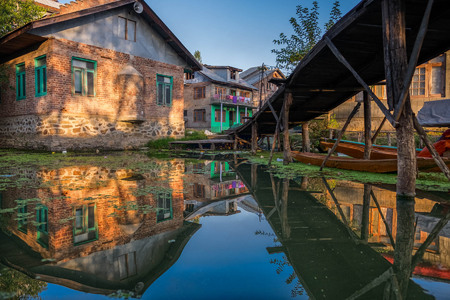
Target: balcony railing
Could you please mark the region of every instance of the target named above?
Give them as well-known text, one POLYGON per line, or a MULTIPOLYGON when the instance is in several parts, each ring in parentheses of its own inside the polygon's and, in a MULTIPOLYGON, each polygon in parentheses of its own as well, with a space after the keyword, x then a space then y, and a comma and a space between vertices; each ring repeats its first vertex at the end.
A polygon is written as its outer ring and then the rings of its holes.
POLYGON ((233 104, 237 105, 254 106, 254 104, 252 98, 251 98, 240 96, 224 95, 216 94, 211 98, 211 103, 218 103, 233 104))

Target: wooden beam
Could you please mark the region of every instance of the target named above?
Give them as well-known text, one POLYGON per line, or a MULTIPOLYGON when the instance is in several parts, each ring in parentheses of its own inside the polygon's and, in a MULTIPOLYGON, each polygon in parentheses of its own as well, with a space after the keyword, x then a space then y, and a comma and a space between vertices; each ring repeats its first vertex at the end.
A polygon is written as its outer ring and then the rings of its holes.
POLYGON ((257 150, 257 142, 258 136, 257 123, 253 121, 251 129, 252 130, 251 141, 251 151, 252 155, 255 155, 257 150))
POLYGON ((342 138, 344 133, 346 129, 350 123, 351 120, 358 111, 362 103, 358 102, 351 113, 350 114, 347 120, 339 134, 337 138, 335 143, 325 159, 324 160, 320 168, 320 171, 322 171, 326 163, 332 154, 333 154, 342 138))
POLYGON ((370 193, 373 200, 377 207, 379 213, 384 223, 386 228, 386 232, 387 232, 390 239, 391 244, 394 249, 395 249, 395 242, 388 224, 385 218, 378 201, 372 189, 370 192, 370 193))
POLYGON ((311 151, 310 146, 309 127, 309 122, 305 122, 302 126, 302 151, 305 152, 309 152, 311 151))
POLYGON ((372 121, 371 116, 371 102, 368 96, 367 92, 363 92, 364 110, 364 136, 365 140, 364 153, 364 159, 370 159, 371 152, 372 150, 371 129, 371 125, 372 121))
POLYGON ((353 68, 327 36, 325 36, 325 41, 328 46, 332 52, 341 63, 352 73, 355 78, 364 88, 367 92, 372 98, 392 125, 396 127, 397 123, 392 115, 389 111, 379 99, 373 92, 360 76, 353 68))
POLYGON ((425 144, 435 161, 438 166, 442 171, 448 179, 450 182, 450 171, 446 164, 445 163, 439 155, 434 147, 431 143, 426 133, 422 127, 419 123, 414 113, 413 115, 413 120, 414 126, 417 132, 422 140, 425 144))
POLYGON ((373 136, 372 139, 372 144, 375 144, 376 139, 385 123, 387 119, 386 118, 385 116, 377 130, 373 136))
POLYGON ((270 102, 271 101, 267 101, 269 107, 274 117, 278 124, 278 117, 273 107, 270 102))
POLYGON ((430 16, 434 0, 428 0, 427 8, 426 8, 414 46, 411 54, 410 59, 403 83, 403 89, 395 107, 395 121, 398 122, 407 98, 409 92, 409 88, 416 68, 419 56, 427 30, 430 16))
POLYGON ((292 162, 291 147, 290 147, 289 126, 289 111, 293 101, 292 93, 288 92, 285 93, 284 101, 285 103, 283 107, 284 115, 283 121, 284 125, 284 131, 283 129, 284 135, 283 139, 284 147, 284 157, 283 164, 286 165, 292 162))
MULTIPOLYGON (((277 142, 279 139, 279 135, 281 123, 282 115, 281 113, 280 116, 276 125, 275 132, 273 138, 272 148, 270 154, 269 159, 268 166, 270 166, 273 158, 273 156, 277 142)), ((284 102, 283 105, 281 112, 285 111, 284 110, 284 102)))

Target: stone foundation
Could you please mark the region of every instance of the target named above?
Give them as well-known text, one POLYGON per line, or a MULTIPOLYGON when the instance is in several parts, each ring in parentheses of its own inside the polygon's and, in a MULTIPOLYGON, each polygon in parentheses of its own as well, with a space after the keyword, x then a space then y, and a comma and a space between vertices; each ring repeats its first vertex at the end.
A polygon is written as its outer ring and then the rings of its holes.
POLYGON ((0 119, 0 148, 32 149, 52 151, 71 150, 84 150, 91 149, 112 150, 135 149, 141 147, 150 140, 165 137, 184 137, 184 123, 169 122, 167 118, 146 120, 140 123, 133 123, 117 120, 104 116, 57 115, 45 116, 28 115, 0 119))

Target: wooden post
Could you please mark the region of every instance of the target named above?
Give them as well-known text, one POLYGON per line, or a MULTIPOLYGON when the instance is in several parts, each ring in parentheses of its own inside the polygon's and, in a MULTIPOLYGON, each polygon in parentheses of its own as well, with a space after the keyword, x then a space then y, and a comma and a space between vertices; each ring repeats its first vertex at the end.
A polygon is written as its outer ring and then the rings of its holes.
MULTIPOLYGON (((396 131, 398 160, 397 181, 397 225, 396 248, 394 252, 394 268, 399 284, 401 296, 405 299, 410 275, 413 244, 414 222, 414 203, 417 169, 412 112, 409 93, 407 93, 402 111, 397 120, 396 131)), ((404 82, 407 72, 408 61, 406 47, 405 6, 405 0, 382 0, 383 37, 387 97, 391 107, 398 109, 401 96, 404 86, 404 82)))
POLYGON ((369 223, 370 215, 370 193, 372 190, 372 186, 368 184, 364 184, 363 205, 362 217, 361 232, 361 239, 364 243, 368 243, 369 233, 370 221, 369 223))
POLYGON ((238 136, 237 133, 234 137, 233 150, 236 151, 237 151, 238 147, 238 136))
POLYGON ((428 149, 435 161, 438 166, 449 180, 450 180, 450 171, 443 160, 442 159, 439 155, 434 147, 429 140, 426 133, 422 127, 419 123, 415 115, 413 114, 412 113, 412 117, 414 124, 414 126, 419 135, 427 147, 428 149))
POLYGON ((284 110, 284 116, 283 120, 284 126, 284 134, 283 138, 284 146, 284 157, 283 164, 286 165, 292 162, 291 147, 290 147, 289 126, 289 115, 290 107, 293 101, 293 97, 291 92, 285 92, 284 103, 285 101, 284 110))
POLYGON ((364 159, 370 159, 370 155, 372 150, 371 129, 372 118, 371 117, 371 102, 367 92, 363 92, 364 110, 364 129, 365 127, 364 136, 365 143, 364 154, 364 159))
POLYGON ((283 181, 283 187, 281 199, 281 214, 280 216, 281 220, 282 236, 284 241, 290 239, 291 235, 291 229, 289 225, 288 218, 288 200, 290 180, 288 178, 284 178, 283 181))
MULTIPOLYGON (((272 147, 271 152, 269 158, 268 166, 270 166, 272 161, 274 152, 277 142, 278 140, 279 142, 279 134, 282 117, 282 113, 280 113, 280 117, 279 117, 276 125, 275 134, 274 132, 272 147)), ((283 105, 284 107, 284 104, 283 105)))
POLYGON ((327 156, 324 160, 320 168, 320 172, 323 169, 326 163, 332 154, 333 154, 342 138, 343 134, 344 134, 346 129, 350 123, 351 120, 358 111, 361 105, 361 103, 357 103, 353 110, 350 114, 347 120, 339 134, 337 138, 335 143, 329 152, 327 156))
POLYGON ((310 145, 309 126, 309 122, 306 122, 302 124, 302 148, 303 152, 311 152, 310 145))
POLYGON ((370 192, 373 200, 377 207, 379 213, 385 225, 386 229, 386 231, 390 239, 392 247, 395 249, 395 241, 392 235, 391 228, 389 228, 388 224, 385 218, 378 201, 372 189, 370 192))
POLYGON ((391 146, 392 145, 391 134, 390 132, 387 132, 387 140, 388 146, 391 146))
POLYGON ((251 154, 254 155, 256 154, 257 148, 257 133, 258 135, 257 128, 257 123, 255 122, 253 122, 251 128, 252 133, 251 140, 251 154))

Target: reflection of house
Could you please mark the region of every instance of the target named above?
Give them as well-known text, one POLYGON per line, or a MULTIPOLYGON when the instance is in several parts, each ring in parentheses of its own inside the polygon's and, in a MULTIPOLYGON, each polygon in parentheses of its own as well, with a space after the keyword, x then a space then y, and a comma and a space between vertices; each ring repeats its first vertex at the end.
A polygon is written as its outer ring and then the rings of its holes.
MULTIPOLYGON (((397 233, 397 221, 396 198, 395 190, 392 191, 376 187, 372 187, 375 195, 380 205, 381 213, 372 199, 369 210, 369 242, 374 243, 381 243, 390 247, 391 243, 383 218, 385 219, 392 234, 395 240, 397 233)), ((442 206, 436 202, 443 199, 430 193, 419 192, 415 205, 416 216, 417 224, 414 242, 414 249, 417 250, 425 241, 442 216, 436 215, 435 211, 440 209, 442 206)), ((340 207, 347 220, 349 220, 357 232, 361 230, 363 219, 363 199, 364 189, 362 184, 340 181, 334 190, 334 194, 339 201, 340 207)), ((424 256, 423 261, 438 267, 438 268, 447 272, 445 279, 450 279, 450 225, 447 225, 439 234, 428 248, 424 256)), ((333 200, 328 194, 327 205, 337 216, 339 214, 333 200)))
POLYGON ((0 124, 0 147, 59 149, 99 148, 120 149, 141 146, 150 139, 162 136, 184 136, 183 106, 183 76, 185 70, 197 70, 201 67, 178 39, 165 25, 143 0, 83 0, 60 6, 59 12, 51 16, 31 23, 0 38, 0 63, 8 69, 9 83, 1 85, 0 124))
POLYGON ((185 105, 184 115, 186 122, 186 128, 197 129, 207 129, 213 132, 220 132, 227 129, 236 124, 241 124, 246 121, 245 117, 251 117, 254 106, 254 92, 256 88, 245 81, 239 78, 240 69, 227 66, 214 66, 204 65, 203 69, 192 74, 186 74, 185 87, 184 91, 185 105))
POLYGON ((264 70, 260 67, 253 67, 248 69, 241 73, 240 72, 240 77, 258 89, 258 90, 254 92, 254 98, 256 103, 258 103, 258 107, 264 104, 266 100, 270 98, 278 89, 277 85, 269 81, 272 79, 284 79, 285 75, 277 68, 269 69, 264 65, 264 70), (261 99, 261 105, 259 103, 261 99))
MULTIPOLYGON (((410 96, 412 109, 416 114, 423 107, 424 102, 444 99, 449 97, 450 93, 450 74, 447 62, 450 57, 450 51, 449 51, 417 67, 411 83, 410 92, 410 96)), ((354 106, 355 96, 332 111, 331 115, 335 114, 336 118, 340 123, 344 123, 354 106)), ((349 125, 348 130, 359 131, 364 131, 363 110, 361 109, 349 125)), ((372 102, 372 127, 379 126, 384 116, 376 104, 372 102)), ((373 86, 373 89, 378 98, 387 106, 386 85, 373 86)), ((383 129, 391 131, 394 130, 387 122, 383 129)), ((358 95, 356 99, 362 100, 362 96, 358 95)))
POLYGON ((40 171, 35 175, 42 185, 51 187, 36 189, 11 189, 2 193, 2 209, 9 209, 7 230, 33 251, 46 259, 54 260, 50 266, 39 261, 29 267, 20 257, 14 256, 9 244, 0 255, 5 257, 14 265, 20 266, 40 276, 43 280, 90 292, 108 294, 119 289, 134 290, 139 281, 145 283, 139 292, 148 286, 176 261, 182 249, 194 232, 198 229, 198 225, 185 223, 183 216, 183 160, 174 160, 167 162, 156 162, 153 171, 137 177, 126 170, 115 170, 90 166, 65 168, 49 171, 40 171))
POLYGON ((185 215, 190 215, 194 212, 205 206, 212 205, 209 210, 219 209, 220 214, 228 214, 237 211, 237 206, 235 198, 248 193, 248 190, 243 183, 231 169, 228 162, 220 161, 204 162, 186 164, 186 172, 184 177, 185 189, 185 215), (216 202, 223 200, 220 204, 216 202))

